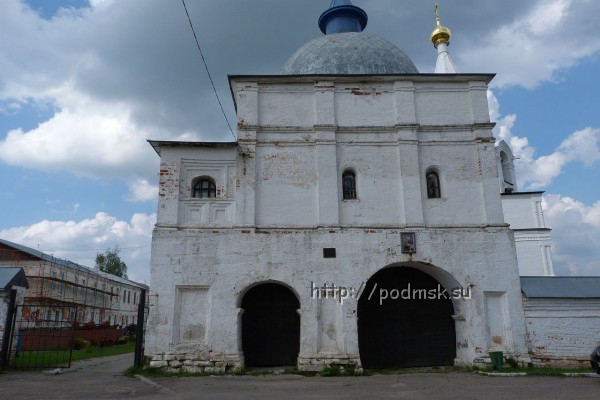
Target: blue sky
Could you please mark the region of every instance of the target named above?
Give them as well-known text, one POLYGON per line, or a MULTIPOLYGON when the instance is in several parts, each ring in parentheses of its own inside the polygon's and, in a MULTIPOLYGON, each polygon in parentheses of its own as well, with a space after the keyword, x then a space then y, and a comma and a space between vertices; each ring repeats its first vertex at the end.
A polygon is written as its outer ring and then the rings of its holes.
MULTIPOLYGON (((0 236, 92 267, 96 252, 118 245, 134 279, 148 283, 151 233, 155 219, 158 158, 145 139, 192 140, 231 140, 198 55, 181 3, 168 0, 4 0, 0 23, 0 175, 4 189, 0 193, 0 236)), ((593 41, 600 2, 582 0, 482 1, 439 0, 442 22, 454 31, 450 53, 461 72, 497 72, 489 93, 491 117, 499 123, 495 134, 510 143, 516 155, 520 190, 545 190, 546 223, 553 228, 555 270, 560 275, 600 275, 600 180, 597 175, 600 158, 600 114, 598 110, 600 44, 593 41)), ((236 0, 188 1, 188 7, 229 119, 235 120, 226 74, 277 74, 287 58, 306 41, 320 35, 316 22, 329 0, 236 0)), ((412 0, 357 0, 353 3, 365 9, 370 17, 367 29, 401 47, 413 60, 421 72, 432 72, 437 54, 427 39, 435 23, 432 3, 412 0)))
MULTIPOLYGON (((533 90, 517 86, 495 91, 503 114, 517 114, 514 130, 518 135, 528 137, 532 145, 536 148, 538 156, 552 153, 570 132, 588 127, 600 127, 600 113, 598 112, 600 85, 595 77, 600 67, 600 56, 583 60, 579 65, 557 74, 557 82, 546 83, 533 90)), ((599 165, 587 167, 576 161, 567 165, 553 181, 541 189, 551 193, 558 193, 576 198, 588 204, 592 204, 600 199, 600 179, 597 174, 599 165)))

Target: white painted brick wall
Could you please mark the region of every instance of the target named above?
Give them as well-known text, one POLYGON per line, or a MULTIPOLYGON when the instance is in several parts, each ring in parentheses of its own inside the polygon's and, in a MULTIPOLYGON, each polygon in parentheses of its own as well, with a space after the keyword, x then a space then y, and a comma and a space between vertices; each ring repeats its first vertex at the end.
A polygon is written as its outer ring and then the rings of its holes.
MULTIPOLYGON (((485 95, 486 77, 429 77, 395 77, 359 78, 329 77, 323 82, 309 77, 295 78, 292 84, 287 77, 231 78, 237 106, 239 147, 219 150, 168 144, 161 152, 161 178, 157 227, 153 236, 151 271, 151 305, 145 353, 166 368, 184 368, 190 360, 215 361, 209 368, 241 367, 243 360, 240 337, 240 303, 246 289, 259 282, 278 281, 295 291, 301 303, 301 325, 300 368, 316 370, 328 362, 360 363, 357 332, 357 301, 349 300, 334 311, 310 298, 310 284, 330 282, 356 288, 385 266, 414 266, 432 275, 448 288, 471 286, 474 298, 455 302, 458 363, 468 363, 486 356, 489 348, 485 293, 498 293, 506 301, 502 309, 506 341, 499 345, 507 354, 526 355, 525 331, 513 235, 504 222, 498 186, 496 155, 485 95), (227 198, 237 210, 229 228, 207 222, 188 226, 183 205, 190 194, 184 165, 195 163, 215 167, 233 161, 237 164, 233 196, 227 198), (177 314, 182 287, 190 291, 210 310, 184 319, 201 340, 182 340, 177 314), (426 199, 425 170, 434 165, 442 172, 442 199, 426 199), (358 200, 342 201, 341 174, 348 166, 357 172, 358 200), (411 259, 400 252, 401 231, 416 231, 418 252, 411 259), (336 347, 323 338, 323 327, 335 329, 336 347), (323 259, 322 248, 335 246, 338 256, 334 259, 323 259)), ((197 200, 209 206, 213 200, 197 200)))
MULTIPOLYGON (((516 265, 509 232, 504 229, 425 230, 417 232, 418 252, 410 263, 407 255, 401 254, 399 235, 400 231, 345 229, 330 232, 326 230, 289 230, 284 232, 200 231, 181 232, 164 230, 155 231, 153 244, 151 309, 147 334, 146 351, 148 355, 163 353, 175 354, 208 351, 240 358, 239 305, 246 289, 257 282, 278 281, 293 289, 301 301, 302 331, 301 357, 318 357, 319 324, 317 320, 317 300, 310 298, 311 281, 320 284, 327 282, 357 288, 381 268, 391 265, 410 265, 430 273, 448 288, 473 286, 473 299, 455 302, 456 313, 464 316, 465 321, 456 321, 457 341, 462 344, 457 357, 466 364, 488 352, 483 292, 492 291, 506 292, 508 308, 507 315, 514 345, 504 348, 507 353, 525 354, 524 331, 516 265), (194 343, 179 343, 174 328, 174 317, 179 306, 176 301, 177 287, 209 287, 211 315, 219 317, 198 321, 206 334, 206 341, 194 343), (322 259, 323 247, 336 247, 338 258, 322 259)), ((344 318, 342 325, 329 321, 340 328, 344 347, 331 357, 358 357, 356 302, 349 300, 343 305, 336 304, 344 318)))
POLYGON ((600 344, 600 299, 558 299, 526 299, 524 305, 527 333, 527 341, 533 359, 538 359, 540 363, 549 360, 555 363, 574 364, 578 359, 584 366, 589 366, 589 356, 593 349, 600 344))

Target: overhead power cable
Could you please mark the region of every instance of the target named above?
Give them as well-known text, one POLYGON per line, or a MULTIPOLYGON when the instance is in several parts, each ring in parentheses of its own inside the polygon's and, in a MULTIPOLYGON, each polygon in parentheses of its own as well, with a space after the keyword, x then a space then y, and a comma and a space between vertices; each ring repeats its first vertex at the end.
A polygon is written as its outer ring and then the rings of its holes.
MULTIPOLYGON (((39 249, 38 247, 37 251, 45 253, 64 252, 79 252, 104 251, 107 249, 39 249)), ((139 246, 119 247, 118 250, 127 250, 136 249, 151 248, 150 244, 145 246, 139 246)), ((0 249, 0 252, 15 252, 20 250, 11 248, 12 249, 0 249)))
POLYGON ((190 16, 186 5, 185 0, 181 0, 185 11, 198 49, 205 68, 213 89, 215 95, 221 110, 231 134, 236 142, 237 140, 230 123, 227 117, 224 109, 218 94, 213 80, 211 75, 197 36, 190 16))

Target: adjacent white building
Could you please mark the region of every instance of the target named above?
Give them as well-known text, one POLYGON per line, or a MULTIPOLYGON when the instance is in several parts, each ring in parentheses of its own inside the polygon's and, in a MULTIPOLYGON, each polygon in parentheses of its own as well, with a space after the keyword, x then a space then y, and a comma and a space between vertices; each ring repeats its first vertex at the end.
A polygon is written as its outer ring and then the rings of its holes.
POLYGON ((498 174, 502 196, 502 203, 504 218, 514 232, 520 275, 525 276, 555 276, 554 271, 551 250, 551 229, 546 225, 543 212, 542 199, 543 191, 530 191, 522 192, 518 191, 514 162, 515 158, 510 148, 503 140, 496 145, 498 168, 498 174))

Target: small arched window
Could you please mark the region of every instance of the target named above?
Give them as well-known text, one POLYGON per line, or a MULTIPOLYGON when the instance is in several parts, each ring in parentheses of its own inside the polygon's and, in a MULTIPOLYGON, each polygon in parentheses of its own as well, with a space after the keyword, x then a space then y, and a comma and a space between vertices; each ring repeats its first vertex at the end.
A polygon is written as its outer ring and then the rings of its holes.
POLYGON ((216 198, 216 185, 212 179, 208 178, 199 178, 193 186, 192 197, 197 198, 216 198))
POLYGON ((434 171, 431 171, 426 174, 427 194, 428 198, 441 198, 440 181, 438 173, 434 171))
POLYGON ((355 173, 349 170, 344 172, 342 176, 343 192, 343 200, 354 200, 357 198, 356 191, 356 180, 355 173))

